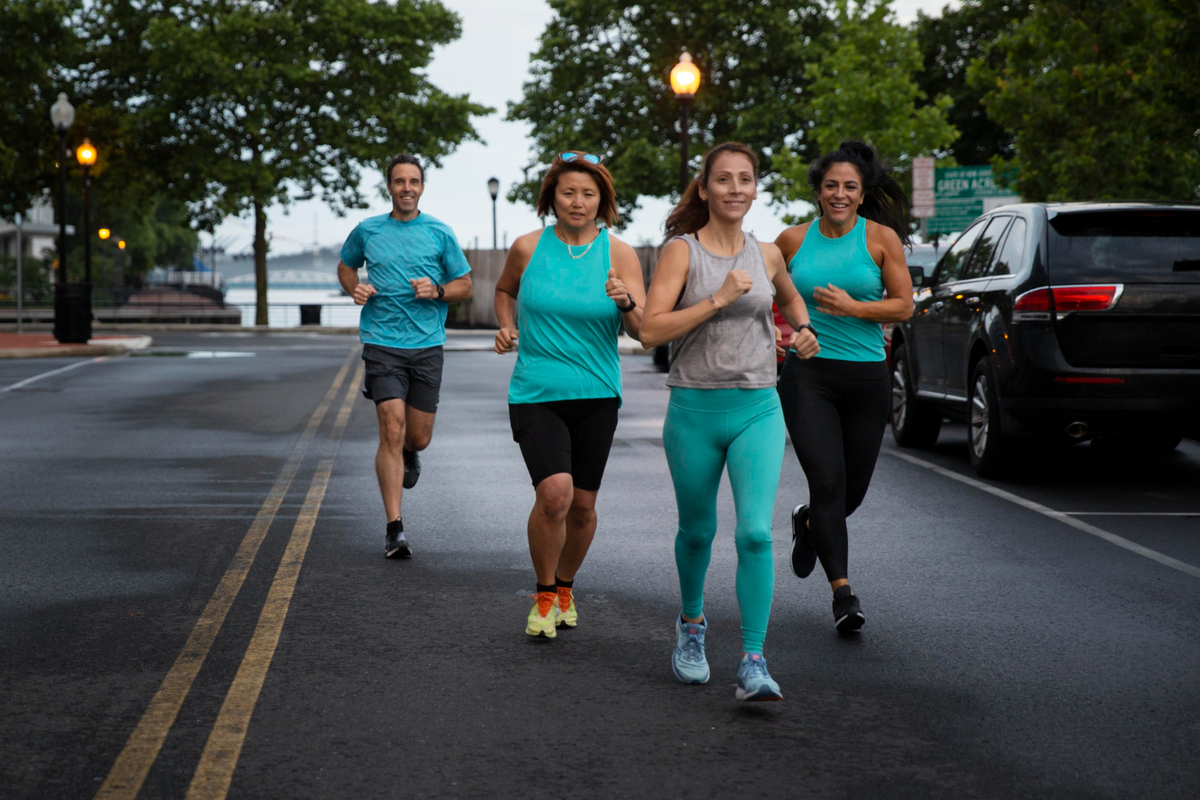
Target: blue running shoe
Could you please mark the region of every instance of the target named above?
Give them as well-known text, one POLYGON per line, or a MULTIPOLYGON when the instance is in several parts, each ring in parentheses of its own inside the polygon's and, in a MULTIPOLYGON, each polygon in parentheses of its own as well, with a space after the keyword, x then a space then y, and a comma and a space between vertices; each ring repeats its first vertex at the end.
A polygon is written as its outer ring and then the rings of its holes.
POLYGON ((772 679, 767 669, 766 661, 763 655, 758 653, 748 653, 740 662, 737 675, 736 699, 747 701, 777 701, 783 698, 778 684, 772 679))
POLYGON ((709 668, 705 655, 704 639, 707 627, 706 622, 694 623, 684 622, 681 616, 677 616, 676 621, 677 640, 672 659, 672 666, 675 676, 681 681, 688 684, 704 684, 709 680, 710 674, 709 668))

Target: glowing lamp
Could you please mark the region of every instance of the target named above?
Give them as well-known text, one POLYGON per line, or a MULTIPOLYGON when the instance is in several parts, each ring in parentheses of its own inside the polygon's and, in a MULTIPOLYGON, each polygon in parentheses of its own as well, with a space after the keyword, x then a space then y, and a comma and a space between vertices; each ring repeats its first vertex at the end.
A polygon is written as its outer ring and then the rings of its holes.
POLYGON ((86 167, 90 167, 95 164, 97 157, 97 153, 96 149, 86 137, 82 143, 76 150, 76 156, 80 164, 86 167))
POLYGON ((680 56, 680 60, 670 73, 671 86, 678 98, 694 96, 700 84, 700 72, 693 62, 692 56, 686 51, 680 56))

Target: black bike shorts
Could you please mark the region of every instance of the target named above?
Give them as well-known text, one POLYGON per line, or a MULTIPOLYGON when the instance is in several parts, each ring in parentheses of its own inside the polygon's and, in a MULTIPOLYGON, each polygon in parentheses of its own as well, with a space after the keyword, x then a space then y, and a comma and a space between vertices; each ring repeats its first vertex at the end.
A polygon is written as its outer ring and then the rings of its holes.
POLYGON ((553 401, 544 403, 510 404, 510 419, 514 440, 519 444, 534 487, 552 474, 570 473, 575 487, 587 491, 597 491, 600 486, 617 424, 619 399, 608 398, 553 401))
POLYGON ((397 349, 364 343, 362 357, 365 364, 365 371, 363 395, 378 404, 387 400, 400 399, 417 410, 432 414, 436 413, 439 400, 444 357, 443 348, 439 346, 419 349, 397 349))

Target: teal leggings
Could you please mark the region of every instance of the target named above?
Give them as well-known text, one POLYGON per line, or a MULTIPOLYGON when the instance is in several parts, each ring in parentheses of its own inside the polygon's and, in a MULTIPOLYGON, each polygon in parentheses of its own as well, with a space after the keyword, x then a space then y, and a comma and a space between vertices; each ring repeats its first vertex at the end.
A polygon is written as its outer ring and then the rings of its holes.
POLYGON ((785 427, 776 389, 692 389, 673 387, 663 430, 664 449, 675 488, 679 520, 675 549, 684 617, 702 617, 704 582, 717 529, 716 497, 722 472, 727 465, 736 511, 735 543, 737 552, 736 593, 741 612, 743 648, 747 653, 762 653, 773 598, 774 568, 772 545, 772 518, 785 447, 785 427))

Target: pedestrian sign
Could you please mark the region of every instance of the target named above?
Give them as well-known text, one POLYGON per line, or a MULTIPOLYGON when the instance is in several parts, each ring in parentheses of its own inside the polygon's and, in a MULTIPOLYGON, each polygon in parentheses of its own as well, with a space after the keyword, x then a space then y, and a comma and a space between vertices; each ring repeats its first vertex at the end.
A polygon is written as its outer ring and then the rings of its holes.
POLYGON ((945 167, 935 169, 934 204, 934 214, 926 219, 925 231, 929 234, 942 234, 962 231, 975 219, 987 210, 1006 204, 1020 202, 1020 198, 1010 188, 997 186, 990 165, 979 166, 945 167))

